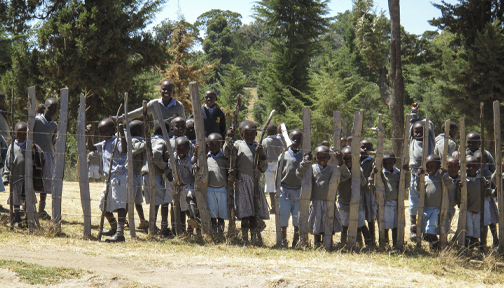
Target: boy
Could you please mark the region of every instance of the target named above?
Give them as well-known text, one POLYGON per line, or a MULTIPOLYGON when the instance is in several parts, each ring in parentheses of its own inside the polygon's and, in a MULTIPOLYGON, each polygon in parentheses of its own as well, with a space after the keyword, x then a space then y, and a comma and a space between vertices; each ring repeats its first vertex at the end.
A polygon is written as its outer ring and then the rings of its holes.
MULTIPOLYGON (((302 144, 303 134, 300 129, 294 129, 288 134, 292 142, 291 146, 284 153, 284 163, 282 167, 278 166, 276 177, 281 177, 281 182, 280 191, 276 191, 280 194, 280 201, 279 206, 282 242, 285 246, 287 243, 287 228, 289 219, 292 214, 292 224, 294 227, 294 233, 293 237, 292 248, 295 248, 299 240, 298 214, 299 212, 299 203, 301 191, 301 179, 296 176, 296 172, 303 158, 303 154, 300 148, 302 144)), ((281 154, 278 159, 278 165, 280 165, 281 154)))
MULTIPOLYGON (((395 166, 396 162, 395 154, 391 151, 387 150, 383 152, 383 162, 382 171, 377 171, 375 167, 373 167, 373 172, 369 178, 369 187, 371 191, 375 191, 375 174, 379 173, 384 185, 385 191, 385 205, 384 209, 385 221, 385 242, 389 244, 389 230, 392 229, 392 241, 394 246, 396 245, 397 237, 398 214, 397 209, 397 203, 399 187, 400 174, 401 170, 395 166)), ((405 188, 409 187, 409 173, 406 173, 405 188)), ((401 168, 407 171, 409 170, 409 166, 406 164, 401 168)))
POLYGON ((442 133, 439 134, 435 139, 435 146, 434 153, 442 158, 445 157, 450 156, 457 150, 457 146, 454 140, 457 136, 459 128, 457 124, 454 122, 450 121, 449 134, 449 138, 448 151, 444 151, 444 142, 445 132, 444 134, 445 128, 445 123, 442 124, 441 129, 442 133))
MULTIPOLYGON (((377 203, 374 195, 369 189, 368 185, 361 187, 361 205, 363 205, 365 218, 368 224, 368 229, 370 233, 371 239, 371 245, 374 246, 376 245, 376 237, 375 226, 377 215, 377 203)), ((369 179, 371 175, 375 161, 368 153, 368 152, 374 151, 372 142, 366 139, 365 139, 360 142, 360 147, 361 153, 360 157, 361 165, 360 165, 364 175, 365 179, 369 179)))
POLYGON ((277 169, 279 156, 282 152, 284 148, 282 141, 276 136, 277 128, 276 124, 270 124, 267 128, 267 132, 268 136, 262 142, 268 160, 268 167, 265 173, 265 185, 264 192, 269 193, 271 206, 270 214, 275 214, 275 176, 277 169))
MULTIPOLYGON (((347 168, 349 176, 343 178, 343 171, 338 190, 337 202, 343 228, 341 236, 341 243, 346 244, 347 240, 350 210, 350 204, 352 196, 352 188, 351 171, 352 167, 351 150, 351 146, 345 146, 342 150, 342 160, 347 168)), ((371 236, 365 222, 364 207, 360 204, 358 216, 358 231, 356 235, 363 234, 366 246, 371 245, 371 236)), ((365 178, 361 167, 361 188, 367 185, 367 179, 365 178)))
POLYGON ((99 182, 100 178, 101 168, 101 158, 100 154, 95 151, 90 151, 87 156, 88 170, 88 174, 89 182, 99 182))
POLYGON ((437 248, 439 231, 439 217, 442 198, 442 188, 443 182, 448 192, 449 191, 454 189, 453 182, 446 170, 441 170, 441 158, 434 154, 432 154, 426 157, 426 171, 424 171, 422 167, 418 169, 418 172, 415 178, 415 184, 417 192, 418 188, 420 177, 425 177, 425 202, 422 229, 422 233, 426 234, 425 238, 426 238, 431 248, 437 248))
MULTIPOLYGON (((409 164, 412 175, 416 174, 418 170, 422 165, 423 145, 428 145, 428 155, 433 153, 435 146, 435 138, 434 127, 431 121, 429 124, 429 134, 428 143, 423 143, 423 138, 425 122, 425 118, 419 118, 418 115, 419 103, 412 103, 412 118, 410 123, 409 146, 409 155, 410 159, 409 164)), ((411 181, 409 191, 409 199, 410 229, 410 240, 416 241, 417 216, 419 199, 419 193, 415 187, 415 177, 411 177, 411 181)))
MULTIPOLYGON (((7 152, 6 161, 3 173, 3 184, 6 185, 11 184, 13 192, 12 197, 14 211, 14 226, 22 229, 21 210, 21 206, 25 200, 25 164, 26 142, 27 123, 23 122, 18 122, 15 126, 15 136, 16 138, 13 145, 10 145, 7 152), (11 149, 14 149, 14 158, 11 162, 10 155, 11 149)), ((33 172, 34 182, 34 189, 43 189, 43 187, 38 187, 37 183, 41 183, 37 179, 41 180, 42 174, 42 170, 44 159, 44 154, 38 145, 33 142, 32 145, 32 152, 34 168, 33 172)))
POLYGON ((194 119, 192 118, 186 120, 186 131, 185 136, 190 140, 191 144, 195 145, 196 143, 196 136, 194 126, 194 119))
POLYGON ((217 99, 217 93, 211 90, 205 91, 204 99, 205 103, 202 107, 202 111, 205 130, 205 137, 213 133, 218 133, 224 138, 226 135, 226 120, 224 112, 220 108, 216 103, 217 99))
POLYGON ((132 141, 133 170, 134 186, 134 201, 136 210, 140 219, 140 223, 137 229, 147 229, 149 226, 149 222, 145 218, 143 209, 142 205, 143 201, 142 186, 142 168, 146 160, 146 144, 143 138, 144 132, 144 123, 138 120, 134 120, 130 122, 130 130, 132 141))
POLYGON ((93 144, 92 137, 92 129, 88 129, 88 136, 87 142, 89 151, 97 151, 102 155, 103 171, 105 177, 109 177, 109 169, 111 174, 109 186, 109 191, 107 199, 107 207, 104 206, 106 190, 104 189, 100 198, 99 209, 101 210, 105 209, 105 216, 112 229, 102 231, 102 235, 109 236, 113 236, 105 240, 106 243, 125 242, 124 229, 126 217, 127 194, 127 179, 125 166, 127 154, 127 146, 125 140, 123 125, 119 123, 120 139, 115 134, 115 124, 111 118, 106 118, 99 122, 98 127, 99 133, 103 140, 99 143, 93 144), (113 155, 112 154, 116 141, 120 141, 113 155), (117 212, 118 216, 118 220, 115 219, 113 212, 117 212), (113 163, 110 163, 111 157, 113 157, 113 163))
POLYGON ((456 199, 457 189, 459 189, 460 177, 460 165, 458 157, 449 156, 447 159, 447 169, 448 173, 452 180, 453 184, 453 189, 449 190, 449 200, 448 221, 447 230, 450 230, 452 220, 454 216, 455 212, 456 199))
POLYGON ((53 118, 56 114, 58 110, 58 103, 56 99, 52 98, 48 98, 45 102, 45 107, 44 114, 35 116, 35 124, 33 132, 33 141, 40 146, 40 147, 44 152, 45 163, 43 169, 43 173, 44 191, 37 191, 40 195, 38 218, 45 220, 50 220, 51 218, 49 214, 45 210, 47 194, 52 194, 52 177, 54 166, 54 148, 57 134, 58 126, 53 120, 53 118))
MULTIPOLYGON (((466 138, 467 138, 467 155, 473 155, 476 151, 480 150, 481 142, 481 137, 479 133, 473 131, 468 134, 466 138)), ((489 175, 495 172, 495 162, 493 157, 489 151, 485 150, 486 160, 485 170, 489 170, 484 173, 486 174, 490 171, 489 175)))

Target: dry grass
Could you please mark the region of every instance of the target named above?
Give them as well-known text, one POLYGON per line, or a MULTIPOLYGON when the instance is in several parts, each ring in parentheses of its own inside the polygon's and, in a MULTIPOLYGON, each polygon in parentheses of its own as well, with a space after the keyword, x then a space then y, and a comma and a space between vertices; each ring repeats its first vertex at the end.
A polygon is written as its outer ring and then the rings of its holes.
MULTIPOLYGON (((10 230, 6 225, 0 225, 0 241, 5 250, 9 247, 31 251, 48 251, 65 254, 71 253, 101 257, 119 257, 138 265, 161 266, 170 269, 189 267, 205 267, 222 269, 225 276, 240 279, 257 279, 259 286, 279 287, 306 286, 320 287, 327 286, 361 286, 414 286, 439 287, 439 285, 453 284, 463 286, 504 285, 504 273, 494 266, 498 258, 494 254, 484 255, 476 254, 458 254, 454 251, 437 253, 430 252, 426 249, 418 250, 411 244, 407 244, 403 251, 375 248, 353 249, 339 248, 329 253, 322 249, 311 249, 297 250, 272 248, 275 242, 274 217, 267 222, 267 228, 263 235, 265 247, 244 247, 240 245, 228 245, 224 243, 205 243, 200 239, 193 240, 177 239, 166 240, 158 238, 147 239, 146 234, 137 231, 137 239, 131 239, 128 234, 126 244, 112 245, 83 238, 81 209, 78 182, 65 182, 63 196, 63 219, 62 232, 56 236, 51 229, 51 222, 41 221, 42 226, 41 230, 31 234, 26 230, 10 230), (483 260, 483 265, 475 266, 468 263, 469 259, 483 260)), ((99 220, 98 200, 102 187, 102 183, 91 183, 93 233, 96 237, 99 220)), ((149 287, 150 284, 132 279, 126 287, 149 287)), ((8 194, 2 193, 0 197, 0 203, 5 203, 8 194)), ((288 239, 292 238, 292 230, 288 231, 288 239)), ((144 205, 144 210, 148 216, 148 206, 144 205)), ((335 240, 339 241, 338 235, 335 240)))

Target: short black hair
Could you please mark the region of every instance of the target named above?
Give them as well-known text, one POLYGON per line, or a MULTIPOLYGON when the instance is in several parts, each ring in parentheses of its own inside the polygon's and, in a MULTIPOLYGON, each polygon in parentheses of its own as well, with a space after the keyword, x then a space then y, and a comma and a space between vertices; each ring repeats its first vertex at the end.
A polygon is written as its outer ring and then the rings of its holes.
MULTIPOLYGON (((162 128, 159 123, 160 122, 156 122, 154 126, 154 134, 157 135, 162 135, 162 128)), ((163 120, 161 121, 164 122, 165 126, 167 131, 169 131, 170 127, 170 120, 168 119, 163 120)))
MULTIPOLYGON (((457 129, 458 131, 459 127, 455 122, 451 121, 450 120, 450 124, 449 128, 450 130, 457 129)), ((442 134, 443 133, 444 133, 446 121, 445 123, 444 121, 441 127, 442 134)))

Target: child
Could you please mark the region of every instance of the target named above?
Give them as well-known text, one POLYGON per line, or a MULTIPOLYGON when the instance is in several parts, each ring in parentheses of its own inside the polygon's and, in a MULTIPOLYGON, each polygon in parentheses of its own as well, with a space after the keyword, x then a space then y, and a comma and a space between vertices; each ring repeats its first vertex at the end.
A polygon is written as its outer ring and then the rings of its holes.
MULTIPOLYGON (((212 133, 208 136, 207 145, 209 151, 207 154, 208 176, 207 197, 207 201, 211 219, 212 231, 221 238, 223 237, 224 227, 224 220, 228 218, 227 192, 229 161, 225 158, 221 148, 223 144, 223 139, 220 133, 212 133)), ((197 153, 197 145, 195 148, 195 156, 197 153)))
MULTIPOLYGON (((292 248, 295 248, 299 240, 298 214, 299 212, 299 203, 301 191, 301 180, 296 176, 296 172, 303 158, 303 154, 300 148, 302 144, 303 134, 300 129, 294 129, 289 134, 292 143, 288 150, 284 152, 284 162, 283 166, 277 168, 277 177, 281 177, 279 212, 280 212, 280 222, 281 228, 282 244, 287 245, 287 228, 289 219, 292 214, 292 224, 294 227, 294 233, 293 237, 292 248)), ((278 158, 280 162, 281 154, 278 158)), ((279 161, 277 165, 281 165, 279 161)))
POLYGON ((134 197, 135 207, 137 212, 140 219, 140 223, 137 229, 147 229, 149 226, 149 222, 145 218, 143 209, 142 205, 143 201, 142 186, 142 168, 146 160, 146 144, 143 138, 144 132, 144 123, 138 120, 134 120, 130 122, 130 130, 132 141, 133 168, 134 186, 134 197))
POLYGON ((195 145, 196 143, 196 136, 194 126, 194 119, 192 118, 186 120, 186 131, 185 136, 190 140, 191 144, 195 145))
POLYGON ((48 194, 52 194, 52 177, 54 166, 54 147, 57 135, 58 125, 53 121, 53 117, 56 115, 59 103, 53 98, 48 98, 45 102, 45 109, 43 115, 37 115, 35 118, 35 124, 33 132, 33 141, 40 146, 44 153, 45 162, 43 170, 44 176, 43 180, 44 184, 44 190, 37 191, 40 195, 39 209, 38 216, 40 219, 47 220, 51 219, 50 215, 45 211, 47 193, 48 194))
MULTIPOLYGON (((341 236, 341 243, 346 244, 347 240, 350 210, 350 204, 352 196, 352 188, 351 171, 352 167, 351 150, 351 146, 345 146, 341 152, 343 157, 342 160, 347 168, 348 171, 342 172, 340 183, 338 189, 338 195, 337 202, 343 228, 341 236), (343 177, 347 172, 348 174, 343 177)), ((371 236, 365 222, 364 208, 361 203, 359 208, 358 219, 358 230, 357 235, 360 236, 361 232, 364 237, 366 246, 371 245, 371 236)), ((367 179, 365 178, 361 167, 361 188, 367 185, 367 179)), ((338 160, 339 164, 343 162, 338 160)))
POLYGON ((343 147, 347 146, 347 141, 345 137, 341 137, 340 140, 341 144, 340 142, 341 147, 343 147))
MULTIPOLYGON (((153 201, 155 202, 155 215, 158 215, 159 208, 161 205, 161 229, 158 233, 165 238, 174 235, 168 226, 168 204, 172 202, 172 190, 167 188, 167 179, 171 181, 171 170, 168 164, 168 156, 166 143, 162 135, 162 127, 156 122, 154 129, 154 134, 151 138, 154 170, 149 172, 147 162, 142 169, 145 197, 146 203, 149 204, 153 201), (149 180, 150 175, 154 175, 155 179, 155 187, 150 187, 149 180), (155 199, 151 199, 151 193, 152 189, 155 189, 155 199)), ((168 131, 170 128, 169 121, 165 119, 162 123, 168 131)))
POLYGON ((265 193, 269 193, 270 198, 271 206, 270 214, 274 214, 276 205, 275 204, 275 176, 277 169, 279 156, 282 152, 284 148, 283 144, 280 139, 276 136, 277 128, 276 124, 270 124, 267 128, 268 137, 263 140, 262 144, 266 153, 268 161, 268 167, 265 173, 265 193))
POLYGON ((442 158, 446 156, 452 156, 453 152, 457 151, 457 146, 454 140, 457 136, 459 128, 457 124, 454 122, 450 121, 449 134, 449 138, 448 151, 444 152, 445 123, 442 124, 441 129, 442 133, 439 134, 435 139, 435 146, 434 153, 442 158))
MULTIPOLYGON (((124 231, 124 227, 126 218, 127 190, 127 179, 125 166, 127 154, 127 150, 124 133, 123 125, 119 123, 120 139, 115 134, 115 124, 111 118, 105 118, 98 125, 98 129, 103 141, 93 144, 92 137, 87 138, 89 151, 97 151, 102 155, 103 171, 105 177, 108 177, 109 169, 111 174, 109 186, 109 191, 105 208, 104 205, 106 190, 104 189, 100 198, 99 208, 101 210, 105 209, 105 216, 112 229, 102 231, 102 235, 109 236, 113 236, 105 240, 106 243, 125 242, 124 231), (113 155, 112 154, 116 141, 120 141, 113 155), (113 212, 117 212, 118 216, 118 220, 115 219, 113 212), (110 163, 111 157, 113 157, 113 163, 110 163)), ((89 136, 93 135, 91 129, 87 129, 89 136)))
POLYGON ((37 115, 43 115, 45 110, 45 106, 44 103, 40 103, 37 107, 37 112, 36 110, 37 115))
MULTIPOLYGON (((385 223, 385 242, 389 244, 389 230, 392 229, 392 241, 394 246, 396 245, 397 237, 398 214, 397 209, 400 174, 401 170, 395 166, 396 162, 395 154, 391 151, 387 150, 383 152, 383 162, 382 171, 380 171, 380 175, 384 185, 385 191, 385 205, 384 209, 385 223)), ((373 168, 373 172, 369 178, 369 187, 371 191, 375 191, 375 176, 379 171, 373 168)), ((405 188, 409 187, 409 173, 406 173, 405 188)), ((401 168, 407 171, 409 170, 409 166, 406 164, 401 168)))
MULTIPOLYGON (((353 136, 348 136, 346 139, 346 145, 344 146, 348 146, 351 147, 353 138, 353 136)), ((342 147, 344 147, 343 144, 342 147)))
MULTIPOLYGON (((267 168, 267 158, 262 145, 254 141, 257 134, 257 125, 252 121, 246 120, 241 122, 239 126, 241 135, 244 140, 238 140, 233 143, 237 153, 236 167, 228 172, 237 174, 238 181, 235 188, 235 203, 236 217, 241 219, 241 224, 242 238, 244 242, 248 242, 248 232, 250 228, 251 241, 262 246, 262 238, 258 224, 257 218, 264 219, 269 219, 269 213, 266 199, 261 186, 259 186, 258 212, 255 210, 254 199, 254 192, 255 188, 254 177, 254 157, 257 152, 259 159, 258 171, 255 173, 264 173, 267 168)), ((226 144, 224 151, 226 151, 225 157, 229 158, 229 149, 226 144)), ((234 135, 234 130, 230 129, 227 135, 234 135)))
POLYGON ((213 133, 218 133, 224 138, 226 135, 226 121, 224 112, 222 111, 216 103, 217 99, 217 93, 211 90, 205 91, 204 99, 205 103, 202 107, 202 111, 205 130, 205 137, 213 133))
POLYGON ((455 213, 456 197, 456 193, 459 188, 460 178, 460 165, 458 157, 449 156, 447 159, 447 169, 448 173, 452 180, 453 184, 453 189, 449 190, 449 201, 448 218, 448 222, 447 229, 449 230, 451 226, 451 223, 455 213))
MULTIPOLYGON (((184 118, 180 117, 176 117, 172 119, 170 123, 171 129, 172 134, 170 138, 170 143, 172 147, 175 147, 175 140, 180 137, 184 138, 188 140, 190 139, 186 136, 187 127, 186 126, 186 121, 184 118)), ((189 141, 189 149, 188 153, 191 155, 193 154, 194 148, 193 144, 189 141)))
POLYGON ((93 151, 89 152, 87 157, 88 169, 88 174, 89 182, 99 182, 100 178, 101 170, 101 163, 100 154, 96 151, 93 151))
MULTIPOLYGON (((410 124, 409 147, 409 154, 410 158, 409 165, 410 166, 412 175, 416 174, 422 165, 423 145, 423 138, 425 122, 425 118, 419 118, 418 115, 419 103, 413 103, 411 112, 412 116, 410 124)), ((415 177, 411 177, 411 184, 409 190, 409 199, 410 229, 410 240, 416 241, 417 217, 419 198, 419 193, 415 187, 415 177)), ((428 155, 433 153, 435 147, 434 126, 430 121, 429 126, 429 140, 427 144, 428 146, 428 155)))
MULTIPOLYGON (((364 207, 364 211, 365 219, 368 224, 368 228, 371 238, 371 245, 374 246, 376 245, 376 237, 375 226, 377 214, 377 203, 374 195, 369 189, 368 185, 361 187, 361 203, 364 207)), ((361 157, 360 155, 361 166, 365 179, 369 179, 371 175, 375 161, 369 154, 368 156, 368 151, 374 151, 372 142, 365 139, 360 142, 361 157)))
MULTIPOLYGON (((26 142, 27 123, 23 122, 18 122, 15 126, 15 139, 14 144, 9 146, 7 153, 3 174, 3 184, 6 185, 11 184, 13 193, 12 196, 12 201, 14 209, 14 226, 19 228, 23 227, 21 223, 21 206, 25 200, 25 164, 26 142), (11 162, 11 150, 14 149, 14 158, 11 162)), ((42 179, 42 170, 44 159, 44 154, 40 147, 33 142, 32 145, 32 153, 34 167, 33 171, 34 185, 34 189, 43 189, 41 181, 36 181, 42 179)))
POLYGON ((439 231, 439 217, 442 198, 442 185, 443 181, 447 191, 453 190, 453 182, 446 170, 441 170, 441 158, 434 154, 432 154, 426 157, 426 171, 424 171, 422 167, 418 169, 418 172, 415 178, 416 192, 418 188, 420 177, 425 177, 425 199, 422 228, 422 233, 426 234, 425 238, 426 238, 431 248, 437 248, 439 231), (427 171, 427 175, 423 174, 427 171))
MULTIPOLYGON (((468 134, 466 138, 467 138, 467 155, 473 155, 476 151, 480 150, 481 142, 481 137, 479 133, 473 131, 468 134)), ((489 171, 490 176, 495 170, 495 162, 493 157, 489 151, 485 150, 486 157, 486 161, 485 170, 489 170, 485 172, 486 175, 489 171)))
MULTIPOLYGON (((467 219, 466 226, 466 234, 465 247, 471 247, 478 244, 478 238, 482 237, 487 235, 481 235, 480 223, 481 215, 481 194, 482 184, 484 187, 486 196, 490 196, 492 194, 489 188, 489 182, 485 180, 478 174, 479 164, 476 157, 468 155, 466 159, 467 165, 467 211, 466 215, 467 219)), ((457 195, 457 199, 460 206, 460 188, 457 195)))

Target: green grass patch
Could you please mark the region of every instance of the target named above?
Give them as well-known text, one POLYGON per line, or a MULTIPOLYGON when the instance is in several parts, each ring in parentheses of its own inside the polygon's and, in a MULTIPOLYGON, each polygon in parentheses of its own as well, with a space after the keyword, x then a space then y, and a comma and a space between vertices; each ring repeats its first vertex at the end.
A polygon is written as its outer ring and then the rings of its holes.
POLYGON ((42 284, 44 285, 60 283, 62 280, 79 278, 86 271, 69 268, 55 267, 45 267, 40 265, 28 263, 20 261, 4 260, 0 260, 0 268, 8 269, 14 272, 19 279, 26 283, 34 285, 38 284, 42 284))

